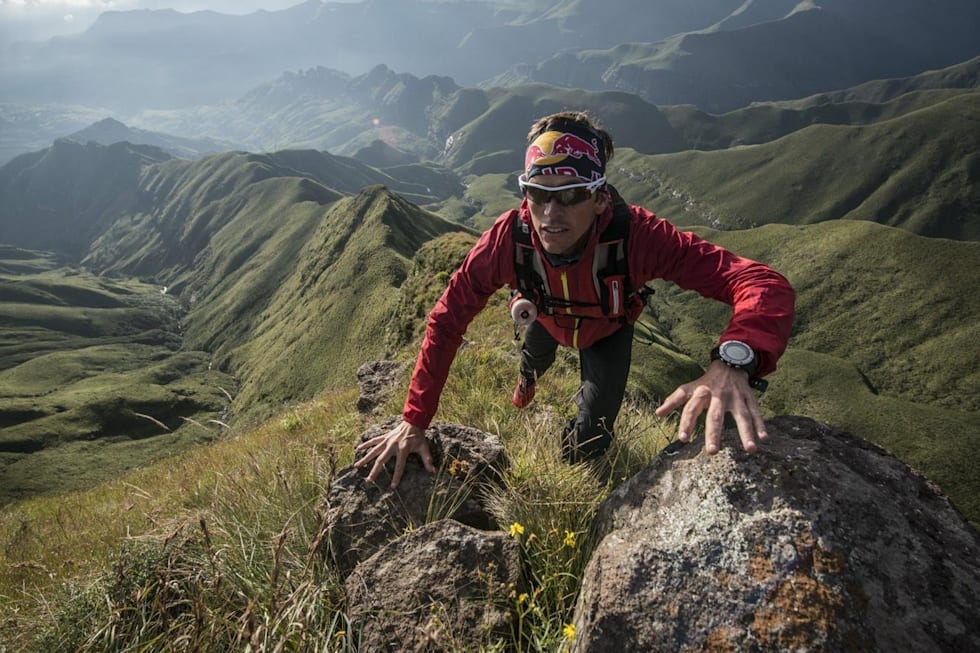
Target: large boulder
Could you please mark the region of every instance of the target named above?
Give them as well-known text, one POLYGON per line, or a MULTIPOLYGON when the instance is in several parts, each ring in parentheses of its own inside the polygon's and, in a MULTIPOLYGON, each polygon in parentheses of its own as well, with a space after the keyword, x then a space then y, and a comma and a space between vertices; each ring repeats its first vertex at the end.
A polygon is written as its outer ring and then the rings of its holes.
MULTIPOLYGON (((417 456, 410 456, 398 489, 389 488, 395 460, 389 460, 385 469, 374 484, 366 480, 370 466, 360 469, 350 466, 341 470, 331 484, 326 500, 326 539, 330 554, 343 574, 350 572, 358 562, 367 558, 388 542, 406 531, 443 518, 451 518, 476 528, 490 530, 498 528, 483 501, 482 485, 499 482, 499 471, 505 463, 503 444, 498 437, 469 427, 444 423, 436 423, 425 431, 438 473, 428 474, 417 456)), ((366 441, 389 430, 400 421, 401 417, 393 417, 363 432, 360 441, 366 441)))
POLYGON ((699 444, 672 446, 643 471, 617 489, 600 509, 596 527, 603 536, 587 568, 576 612, 575 652, 683 651, 980 651, 980 537, 934 485, 880 448, 806 418, 782 417, 767 422, 771 440, 752 456, 741 451, 735 431, 725 431, 726 448, 713 457, 704 455, 699 444))
POLYGON ((479 531, 450 519, 431 523, 388 544, 357 566, 345 582, 351 632, 358 633, 359 651, 386 652, 478 650, 480 644, 511 639, 510 593, 518 590, 521 576, 518 542, 504 533, 479 531))

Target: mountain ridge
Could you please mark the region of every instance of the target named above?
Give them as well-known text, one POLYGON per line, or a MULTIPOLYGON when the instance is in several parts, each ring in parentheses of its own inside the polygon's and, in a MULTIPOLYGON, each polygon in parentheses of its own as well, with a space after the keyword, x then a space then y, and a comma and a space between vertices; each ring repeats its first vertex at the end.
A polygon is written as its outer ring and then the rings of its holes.
POLYGON ((832 0, 815 5, 804 3, 789 13, 785 2, 751 4, 757 18, 739 23, 734 15, 750 15, 745 2, 712 0, 668 3, 652 8, 632 0, 609 2, 526 3, 430 2, 415 0, 401 3, 307 3, 286 10, 233 16, 205 12, 182 14, 116 12, 103 16, 83 35, 9 48, 0 75, 0 100, 36 103, 65 100, 69 92, 74 102, 109 107, 126 112, 214 103, 239 94, 282 71, 324 65, 358 75, 377 65, 398 62, 400 69, 415 75, 446 75, 465 85, 479 84, 520 66, 538 70, 536 81, 561 84, 571 81, 571 65, 589 72, 575 77, 575 87, 631 91, 657 104, 694 103, 711 112, 733 109, 758 100, 779 99, 845 87, 871 79, 911 74, 956 63, 980 54, 974 36, 980 15, 971 2, 956 0, 942 12, 930 12, 911 1, 851 3, 832 0), (622 43, 644 44, 648 53, 623 62, 597 53, 622 43), (151 84, 139 70, 148 66, 157 70, 164 84, 151 84), (139 56, 125 58, 120 48, 139 42, 139 56), (122 67, 124 72, 105 79, 103 63, 122 67), (580 53, 549 61, 559 50, 580 53), (781 64, 775 67, 770 52, 779 51, 781 64), (753 79, 742 78, 743 70, 755 70, 753 79), (123 25, 133 38, 120 38, 123 25))

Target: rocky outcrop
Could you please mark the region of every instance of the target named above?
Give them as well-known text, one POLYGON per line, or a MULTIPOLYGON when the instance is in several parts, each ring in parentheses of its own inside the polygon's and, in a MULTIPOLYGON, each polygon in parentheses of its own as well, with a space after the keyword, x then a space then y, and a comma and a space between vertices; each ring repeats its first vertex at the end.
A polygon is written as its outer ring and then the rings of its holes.
POLYGON ((857 651, 960 651, 980 649, 980 537, 934 485, 880 448, 805 418, 780 417, 767 422, 771 439, 755 456, 741 452, 735 432, 726 432, 727 446, 715 457, 704 456, 699 444, 670 447, 643 471, 616 489, 601 509, 596 525, 603 536, 587 568, 575 617, 575 651, 857 651))
MULTIPOLYGON (((479 529, 497 529, 482 500, 481 485, 498 481, 497 473, 504 464, 503 445, 496 436, 474 429, 453 424, 435 423, 426 432, 437 470, 435 475, 426 472, 417 456, 409 456, 404 475, 397 489, 393 490, 389 486, 394 464, 393 458, 375 484, 365 480, 371 468, 358 469, 351 466, 340 471, 330 487, 326 502, 326 538, 331 556, 343 574, 349 573, 357 563, 369 557, 388 542, 411 530, 440 519, 449 518, 479 529)), ((402 418, 392 417, 364 432, 360 441, 366 441, 394 427, 402 418)))
POLYGON ((509 640, 508 594, 520 583, 519 544, 504 533, 479 531, 451 520, 443 520, 429 524, 394 541, 357 566, 346 582, 350 631, 359 633, 359 650, 383 652, 476 650, 477 641, 509 640))

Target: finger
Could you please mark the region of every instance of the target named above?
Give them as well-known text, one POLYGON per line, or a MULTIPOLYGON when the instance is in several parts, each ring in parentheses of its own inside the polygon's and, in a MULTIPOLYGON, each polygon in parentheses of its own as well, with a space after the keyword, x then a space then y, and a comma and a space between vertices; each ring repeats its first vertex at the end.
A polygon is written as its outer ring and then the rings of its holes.
POLYGON ((376 446, 379 442, 384 440, 386 436, 377 436, 362 442, 356 445, 355 448, 356 451, 362 451, 376 446))
POLYGON ((763 442, 768 440, 769 437, 763 416, 760 408, 753 394, 747 403, 758 439, 763 442))
POLYGON ((678 438, 683 442, 688 442, 693 432, 698 418, 708 404, 710 397, 710 391, 706 388, 702 386, 694 390, 682 411, 678 429, 678 438))
POLYGON ((743 449, 749 453, 754 453, 757 448, 757 444, 755 440, 756 434, 756 425, 751 413, 743 400, 740 398, 736 400, 737 405, 731 411, 734 417, 739 434, 743 449))
POLYGON ((393 489, 397 487, 404 473, 407 461, 408 455, 407 451, 404 447, 400 447, 397 452, 395 467, 390 487, 393 489))
POLYGON ((664 400, 664 402, 655 410, 655 414, 660 417, 664 417, 668 415, 687 401, 689 396, 689 391, 686 386, 680 386, 664 400))
POLYGON ((383 448, 383 444, 379 444, 370 451, 365 454, 361 459, 357 460, 354 464, 355 467, 358 468, 362 467, 375 458, 380 454, 383 448))
POLYGON ((721 434, 723 426, 725 411, 725 402, 723 398, 718 396, 712 396, 707 411, 705 422, 705 452, 710 455, 714 455, 720 450, 721 434))
POLYGON ((391 450, 391 446, 389 445, 378 455, 374 465, 368 476, 368 480, 371 482, 375 482, 387 462, 393 454, 391 450))
POLYGON ((422 459, 425 470, 430 473, 435 473, 435 468, 432 455, 427 443, 423 443, 422 451, 419 454, 422 459))

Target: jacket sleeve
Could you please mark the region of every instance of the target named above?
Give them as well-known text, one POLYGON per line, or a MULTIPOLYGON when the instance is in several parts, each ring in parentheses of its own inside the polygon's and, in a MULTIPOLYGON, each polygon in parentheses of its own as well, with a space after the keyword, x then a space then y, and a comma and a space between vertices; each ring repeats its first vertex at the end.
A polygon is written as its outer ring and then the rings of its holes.
POLYGON ((703 296, 723 302, 732 307, 732 315, 719 341, 734 339, 748 343, 759 356, 758 376, 765 375, 775 370, 777 361, 785 351, 791 331, 794 315, 795 293, 785 277, 763 264, 734 254, 691 233, 679 231, 671 224, 638 207, 633 207, 634 217, 629 244, 631 272, 642 275, 639 280, 663 278, 687 290, 694 290, 703 296))
POLYGON ((484 307, 492 294, 513 279, 514 247, 510 231, 510 220, 515 212, 508 212, 500 217, 491 228, 480 237, 459 268, 452 276, 448 285, 429 315, 422 346, 416 362, 403 411, 404 420, 421 428, 428 428, 437 410, 440 397, 454 359, 469 324, 484 307))

